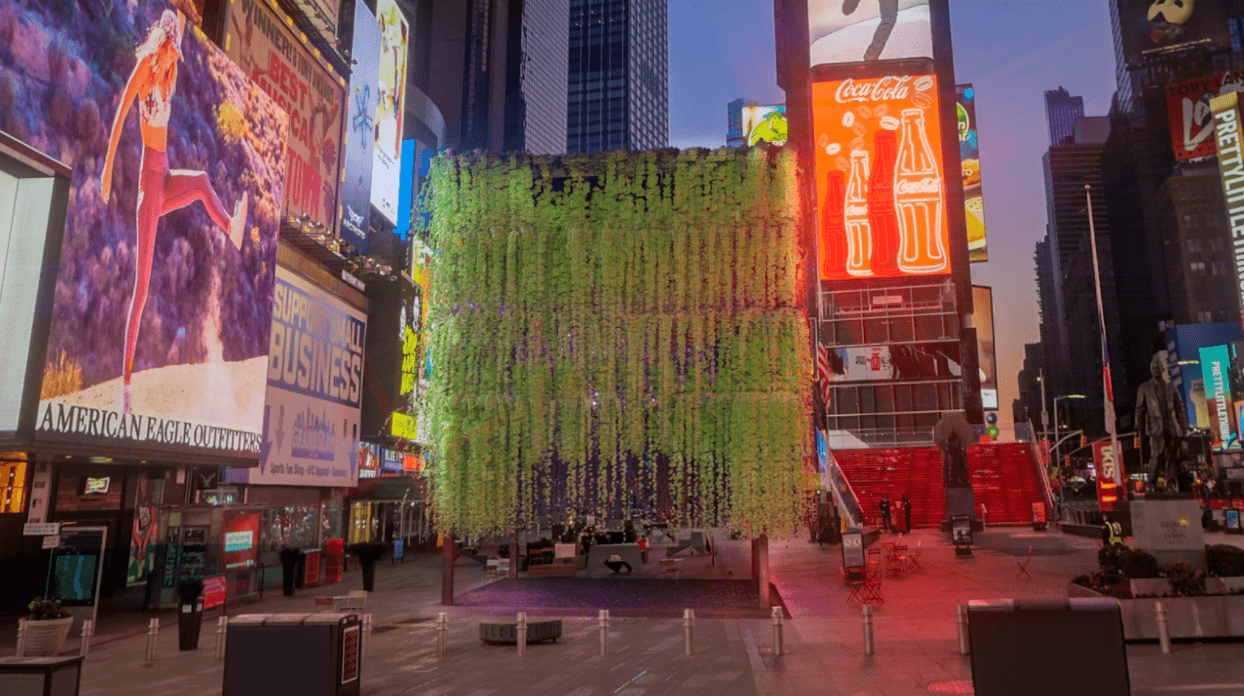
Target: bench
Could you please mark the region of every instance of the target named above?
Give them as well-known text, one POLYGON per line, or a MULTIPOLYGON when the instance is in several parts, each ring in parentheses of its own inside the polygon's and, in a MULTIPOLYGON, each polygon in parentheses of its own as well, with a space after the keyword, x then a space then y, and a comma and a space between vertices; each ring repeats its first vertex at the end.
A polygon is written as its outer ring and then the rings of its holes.
MULTIPOLYGON (((509 622, 480 622, 479 627, 480 640, 490 644, 517 644, 517 624, 514 620, 509 622)), ((562 620, 546 620, 544 621, 528 621, 527 640, 528 644, 550 641, 556 642, 562 635, 562 620)))

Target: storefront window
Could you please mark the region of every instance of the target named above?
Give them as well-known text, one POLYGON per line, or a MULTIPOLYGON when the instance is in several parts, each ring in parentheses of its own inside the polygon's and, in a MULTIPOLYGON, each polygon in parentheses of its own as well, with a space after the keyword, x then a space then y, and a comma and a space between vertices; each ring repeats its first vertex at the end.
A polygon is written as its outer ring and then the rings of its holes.
POLYGON ((351 508, 351 516, 350 543, 356 543, 373 541, 378 525, 378 516, 380 505, 362 502, 353 504, 351 508))
POLYGON ((276 507, 263 510, 262 541, 263 549, 266 553, 274 555, 284 548, 299 548, 314 547, 318 545, 317 528, 319 524, 319 509, 315 507, 276 507))
POLYGON ((338 539, 343 538, 343 507, 340 495, 321 501, 321 516, 323 531, 322 539, 338 539))

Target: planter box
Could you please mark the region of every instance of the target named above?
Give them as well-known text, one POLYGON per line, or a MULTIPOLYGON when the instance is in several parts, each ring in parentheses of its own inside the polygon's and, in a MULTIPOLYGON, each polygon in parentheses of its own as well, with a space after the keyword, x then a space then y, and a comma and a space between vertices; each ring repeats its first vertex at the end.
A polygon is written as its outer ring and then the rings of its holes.
MULTIPOLYGON (((1244 637, 1244 596, 1218 595, 1208 595, 1199 597, 1171 597, 1119 600, 1125 640, 1131 641, 1156 640, 1159 638, 1155 602, 1162 602, 1167 611, 1169 634, 1172 639, 1244 637)), ((1103 595, 1082 586, 1069 584, 1068 597, 1099 597, 1103 595)), ((1230 581, 1243 581, 1238 578, 1229 578, 1230 581)))
POLYGON ((57 656, 63 648, 74 620, 72 616, 59 619, 34 621, 26 619, 20 621, 24 629, 23 653, 25 657, 46 656, 57 656))
POLYGON ((1129 580, 1130 590, 1133 595, 1164 595, 1172 592, 1172 587, 1170 581, 1165 578, 1154 578, 1150 579, 1135 579, 1129 580))

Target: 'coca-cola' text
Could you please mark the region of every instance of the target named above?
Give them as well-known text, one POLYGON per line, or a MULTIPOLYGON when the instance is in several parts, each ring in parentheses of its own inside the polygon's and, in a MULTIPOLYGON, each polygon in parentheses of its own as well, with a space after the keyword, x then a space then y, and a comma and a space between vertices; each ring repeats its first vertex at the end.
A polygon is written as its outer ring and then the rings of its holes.
POLYGON ((875 102, 905 100, 910 97, 912 77, 908 76, 900 77, 885 77, 864 82, 857 82, 851 78, 847 78, 839 84, 835 96, 837 102, 842 104, 857 102, 875 102))

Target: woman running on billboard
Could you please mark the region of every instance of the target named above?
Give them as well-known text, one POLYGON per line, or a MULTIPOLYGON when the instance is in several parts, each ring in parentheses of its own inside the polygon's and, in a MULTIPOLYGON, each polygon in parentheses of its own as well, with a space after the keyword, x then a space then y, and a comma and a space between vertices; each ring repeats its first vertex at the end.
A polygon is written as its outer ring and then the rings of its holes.
POLYGON ((235 248, 241 250, 248 208, 247 193, 237 202, 232 217, 227 213, 204 171, 169 170, 166 154, 171 103, 176 86, 178 63, 182 56, 180 47, 185 21, 183 13, 166 10, 136 51, 137 63, 127 83, 121 103, 115 117, 101 183, 101 194, 106 202, 110 197, 113 163, 125 120, 132 104, 137 101, 143 144, 136 211, 137 233, 136 281, 126 323, 122 402, 122 412, 131 413, 130 386, 139 327, 147 298, 151 274, 155 239, 160 218, 169 212, 183 208, 196 201, 201 202, 214 222, 227 233, 235 248))

